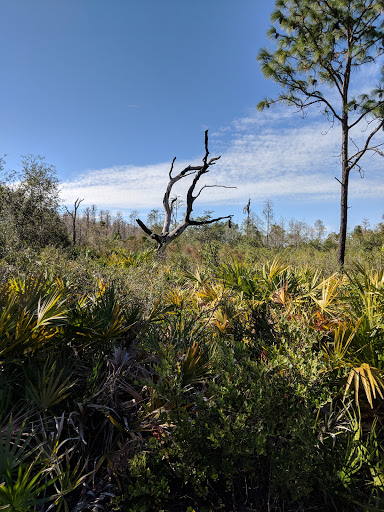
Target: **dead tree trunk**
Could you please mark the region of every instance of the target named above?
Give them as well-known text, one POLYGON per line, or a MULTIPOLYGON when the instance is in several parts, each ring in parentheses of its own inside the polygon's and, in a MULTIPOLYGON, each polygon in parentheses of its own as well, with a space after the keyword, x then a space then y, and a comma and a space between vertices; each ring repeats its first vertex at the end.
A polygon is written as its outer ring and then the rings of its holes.
POLYGON ((74 209, 73 211, 69 211, 65 206, 65 208, 68 214, 71 216, 72 220, 72 245, 75 246, 76 244, 76 225, 77 211, 81 203, 84 199, 78 199, 80 198, 76 199, 74 205, 74 209))
POLYGON ((202 175, 209 172, 211 167, 221 156, 208 159, 209 152, 208 147, 208 129, 205 132, 205 155, 203 159, 203 165, 195 166, 190 165, 174 176, 172 176, 175 161, 176 157, 173 159, 169 173, 169 181, 163 198, 164 220, 163 228, 161 234, 155 233, 144 224, 139 218, 135 220, 141 228, 149 237, 157 242, 157 253, 159 257, 164 258, 166 248, 170 242, 174 240, 182 234, 188 226, 197 226, 209 224, 220 220, 233 218, 233 214, 204 221, 198 221, 191 219, 194 202, 205 188, 219 187, 228 188, 237 188, 220 185, 205 185, 194 195, 196 186, 202 175), (194 174, 193 180, 188 190, 186 200, 186 211, 183 220, 171 230, 173 201, 170 197, 173 186, 181 179, 194 174))

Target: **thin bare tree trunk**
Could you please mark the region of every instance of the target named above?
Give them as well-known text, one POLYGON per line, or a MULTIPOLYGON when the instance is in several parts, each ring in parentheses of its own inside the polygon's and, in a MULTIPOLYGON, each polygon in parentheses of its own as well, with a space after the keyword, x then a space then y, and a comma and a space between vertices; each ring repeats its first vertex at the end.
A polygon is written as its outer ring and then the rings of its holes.
POLYGON ((76 227, 77 211, 81 203, 84 199, 79 198, 75 200, 74 206, 74 210, 70 212, 67 207, 65 207, 68 214, 71 216, 72 220, 72 245, 75 246, 76 244, 76 227))

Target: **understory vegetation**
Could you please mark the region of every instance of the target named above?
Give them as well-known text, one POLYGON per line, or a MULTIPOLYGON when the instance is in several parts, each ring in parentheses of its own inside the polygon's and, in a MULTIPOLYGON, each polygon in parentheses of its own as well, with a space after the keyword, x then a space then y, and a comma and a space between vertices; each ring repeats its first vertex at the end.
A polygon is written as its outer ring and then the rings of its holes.
MULTIPOLYGON (((72 210, 60 215, 59 185, 55 169, 39 157, 26 156, 20 173, 3 178, 0 193, 0 508, 9 512, 41 511, 202 512, 219 511, 248 512, 384 510, 384 264, 384 223, 371 228, 367 218, 347 236, 347 259, 341 273, 336 259, 337 235, 327 234, 320 219, 312 226, 296 221, 274 223, 272 203, 266 200, 262 220, 245 207, 243 225, 218 222, 193 226, 167 247, 166 259, 157 257, 151 241, 139 234, 133 211, 129 222, 93 206, 78 213, 79 199, 72 210)), ((150 229, 161 230, 162 217, 153 209, 146 220, 150 229)), ((211 221, 209 211, 199 219, 211 221)))
POLYGON ((0 506, 9 511, 74 511, 90 510, 143 511, 215 511, 382 510, 384 506, 384 401, 384 273, 379 250, 370 264, 362 263, 358 251, 342 275, 329 268, 329 253, 311 249, 277 255, 263 248, 242 251, 228 245, 204 242, 170 250, 167 261, 161 263, 143 240, 117 240, 106 243, 103 250, 86 247, 27 249, 10 254, 0 263, 0 506))

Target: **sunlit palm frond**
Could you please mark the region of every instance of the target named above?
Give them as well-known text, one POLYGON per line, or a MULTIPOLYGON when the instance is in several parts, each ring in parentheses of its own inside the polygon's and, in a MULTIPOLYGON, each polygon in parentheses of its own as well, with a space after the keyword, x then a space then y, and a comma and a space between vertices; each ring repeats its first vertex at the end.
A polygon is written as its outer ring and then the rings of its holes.
POLYGON ((355 398, 356 405, 359 403, 359 392, 360 382, 362 383, 366 398, 372 409, 373 407, 373 401, 376 397, 376 391, 383 400, 382 388, 384 391, 384 384, 381 373, 377 368, 372 367, 366 363, 362 363, 360 366, 352 368, 348 377, 344 394, 344 400, 346 396, 353 382, 354 382, 355 398))
POLYGON ((340 290, 341 280, 337 273, 325 279, 319 283, 316 287, 312 288, 310 295, 311 298, 316 305, 320 308, 321 312, 325 312, 331 314, 335 314, 337 311, 339 306, 339 302, 341 298, 340 294, 340 290))
POLYGON ((182 276, 186 281, 190 281, 194 283, 195 287, 200 287, 204 285, 208 282, 210 278, 206 270, 204 267, 198 266, 197 267, 194 271, 185 270, 182 272, 182 276))
POLYGON ((276 256, 272 262, 267 262, 262 268, 262 276, 265 281, 270 282, 276 282, 276 278, 280 278, 281 275, 289 268, 289 264, 280 256, 276 256))
POLYGON ((11 282, 0 290, 0 358, 11 357, 20 357, 32 353, 43 346, 58 332, 58 328, 65 323, 67 311, 67 300, 64 296, 64 290, 60 283, 55 283, 51 286, 41 280, 31 278, 30 280, 11 282))
POLYGON ((226 333, 230 325, 229 319, 226 312, 222 309, 224 308, 218 307, 220 308, 215 309, 212 315, 210 323, 214 330, 221 334, 222 334, 226 333))
POLYGON ((208 354, 207 348, 203 348, 198 342, 193 342, 187 349, 185 353, 179 357, 180 371, 182 375, 182 385, 184 386, 196 384, 206 379, 211 371, 211 361, 212 355, 208 354))
POLYGON ((165 307, 171 310, 176 312, 186 308, 188 306, 192 306, 192 298, 191 293, 188 289, 177 286, 170 288, 164 295, 163 299, 165 307))
POLYGON ((59 323, 64 323, 68 309, 66 300, 63 296, 63 293, 60 289, 48 295, 44 300, 39 299, 37 307, 37 315, 36 328, 37 328, 54 324, 59 326, 59 323))
POLYGON ((324 348, 329 357, 334 361, 339 361, 344 359, 347 353, 351 343, 357 332, 361 324, 361 320, 359 320, 352 329, 350 325, 345 323, 337 325, 334 331, 333 337, 333 341, 330 341, 326 344, 324 344, 324 348))
POLYGON ((217 302, 221 298, 223 291, 222 287, 217 286, 212 283, 205 283, 199 291, 195 292, 195 295, 202 304, 211 304, 217 302))
POLYGON ((358 405, 359 401, 359 390, 361 385, 369 404, 373 409, 373 400, 378 395, 383 399, 384 382, 382 370, 374 366, 374 360, 369 357, 371 350, 365 351, 366 346, 369 350, 369 344, 366 337, 361 332, 364 318, 360 318, 353 327, 346 323, 337 326, 334 332, 333 342, 329 342, 324 346, 325 352, 336 368, 343 368, 349 371, 344 394, 344 399, 353 384, 355 392, 355 400, 358 405))

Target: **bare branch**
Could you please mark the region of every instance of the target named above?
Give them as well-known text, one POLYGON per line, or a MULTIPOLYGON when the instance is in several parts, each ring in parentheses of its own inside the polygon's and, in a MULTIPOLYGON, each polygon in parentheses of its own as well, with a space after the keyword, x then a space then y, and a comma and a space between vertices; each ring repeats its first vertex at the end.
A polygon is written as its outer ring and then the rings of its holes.
POLYGON ((377 153, 381 156, 384 157, 384 152, 377 149, 377 147, 370 147, 372 148, 368 148, 367 151, 372 151, 377 153))
POLYGON ((384 120, 382 120, 370 134, 367 138, 363 149, 355 154, 348 158, 349 168, 350 169, 351 169, 356 166, 356 165, 362 157, 369 149, 369 144, 374 135, 384 126, 384 120))
POLYGON ((136 221, 141 228, 145 233, 151 237, 152 237, 153 233, 140 219, 136 219, 136 221))
POLYGON ((237 189, 237 187, 233 186, 215 185, 204 185, 200 190, 196 196, 194 196, 194 200, 198 198, 203 190, 206 188, 225 188, 229 189, 229 188, 233 189, 237 189))
POLYGON ((176 159, 176 157, 173 158, 175 159, 173 159, 169 173, 169 178, 172 179, 172 173, 174 165, 174 163, 176 159))
POLYGON ((232 215, 227 215, 229 216, 225 216, 207 220, 203 221, 197 221, 191 220, 189 224, 195 226, 210 224, 224 219, 230 219, 234 216, 232 215))
POLYGON ((364 110, 364 111, 354 122, 349 125, 349 129, 353 128, 356 125, 361 122, 364 117, 365 117, 369 114, 379 106, 383 106, 384 102, 379 102, 379 103, 374 105, 369 109, 364 110))
POLYGON ((159 254, 163 253, 165 248, 169 243, 182 234, 189 225, 198 225, 209 224, 224 219, 231 219, 232 215, 221 217, 207 221, 195 221, 190 218, 193 208, 194 201, 199 197, 202 191, 206 188, 218 187, 219 188, 237 188, 220 185, 204 185, 194 197, 194 191, 196 186, 202 175, 208 173, 211 166, 220 159, 220 156, 208 159, 209 155, 208 142, 208 130, 206 130, 204 141, 205 153, 203 159, 203 164, 199 166, 188 166, 174 176, 172 175, 176 158, 173 159, 169 173, 169 179, 163 199, 164 219, 163 228, 161 234, 156 234, 143 223, 139 218, 135 220, 141 228, 148 236, 156 241, 158 245, 157 249, 159 254), (186 211, 183 220, 171 232, 172 211, 177 198, 170 199, 173 186, 181 179, 191 175, 195 175, 187 192, 186 203, 186 211))

